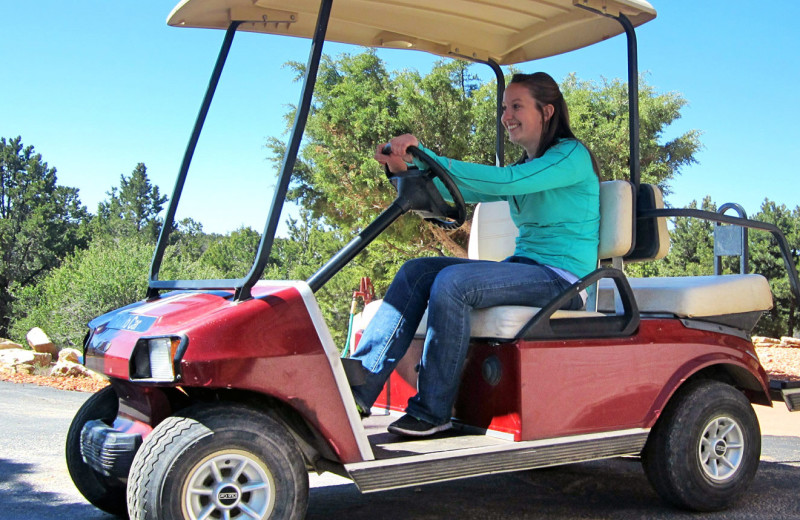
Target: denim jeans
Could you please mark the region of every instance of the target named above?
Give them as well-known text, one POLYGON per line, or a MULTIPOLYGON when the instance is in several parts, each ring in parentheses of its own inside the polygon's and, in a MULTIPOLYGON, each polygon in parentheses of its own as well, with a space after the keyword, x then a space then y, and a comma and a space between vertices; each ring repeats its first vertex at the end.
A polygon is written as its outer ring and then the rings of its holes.
MULTIPOLYGON (((445 424, 450 418, 469 344, 471 310, 501 305, 522 305, 543 307, 571 284, 546 267, 526 258, 512 257, 502 262, 485 261, 446 257, 412 259, 401 267, 390 286, 376 314, 367 327, 352 358, 360 361, 366 372, 366 383, 352 388, 355 400, 363 409, 369 409, 380 393, 385 382, 407 350, 424 313, 428 306, 427 329, 418 378, 418 394, 409 400, 406 412, 416 418, 435 424, 445 424)), ((579 309, 583 303, 578 295, 564 308, 579 309)))

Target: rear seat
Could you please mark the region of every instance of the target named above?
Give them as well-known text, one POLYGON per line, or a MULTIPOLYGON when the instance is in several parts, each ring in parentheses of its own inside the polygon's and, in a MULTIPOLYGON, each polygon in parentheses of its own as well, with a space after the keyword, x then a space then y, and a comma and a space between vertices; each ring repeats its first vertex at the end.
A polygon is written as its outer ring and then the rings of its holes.
MULTIPOLYGON (((665 314, 682 318, 706 319, 742 328, 752 327, 761 313, 772 307, 772 296, 767 280, 761 275, 724 275, 718 276, 643 278, 628 278, 641 314, 665 314), (726 320, 726 316, 734 316, 734 320, 726 320)), ((634 200, 632 184, 626 181, 606 181, 601 183, 600 196, 601 213, 599 258, 621 269, 623 261, 637 261, 658 259, 666 256, 669 246, 667 225, 664 218, 638 222, 638 228, 634 226, 634 200)), ((475 210, 468 250, 469 258, 499 261, 513 254, 518 231, 511 220, 507 202, 480 203, 475 210)), ((473 311, 471 336, 475 338, 514 338, 520 330, 539 311, 539 307, 499 306, 473 311)), ((600 281, 596 299, 592 299, 584 311, 557 311, 551 318, 597 317, 616 312, 619 308, 613 281, 606 279, 600 281)), ((663 200, 657 186, 642 185, 638 199, 652 207, 663 207, 663 200)), ((379 304, 380 300, 371 303, 354 319, 354 330, 362 330, 373 316, 379 304)), ((427 311, 416 333, 421 338, 426 333, 427 311)))

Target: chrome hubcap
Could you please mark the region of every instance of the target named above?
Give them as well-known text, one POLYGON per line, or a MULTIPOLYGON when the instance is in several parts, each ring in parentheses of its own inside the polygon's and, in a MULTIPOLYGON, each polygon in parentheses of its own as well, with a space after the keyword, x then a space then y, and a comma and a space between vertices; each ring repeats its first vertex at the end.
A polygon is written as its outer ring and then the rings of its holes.
POLYGON ((742 463, 744 450, 744 440, 743 433, 737 422, 727 417, 718 417, 709 422, 704 429, 700 442, 698 451, 700 466, 707 477, 716 482, 725 482, 734 476, 742 463))
POLYGON ((274 505, 275 485, 272 475, 262 462, 250 453, 237 450, 230 450, 223 452, 218 452, 202 460, 190 471, 183 493, 183 507, 185 517, 195 520, 216 519, 262 519, 268 517, 274 505))

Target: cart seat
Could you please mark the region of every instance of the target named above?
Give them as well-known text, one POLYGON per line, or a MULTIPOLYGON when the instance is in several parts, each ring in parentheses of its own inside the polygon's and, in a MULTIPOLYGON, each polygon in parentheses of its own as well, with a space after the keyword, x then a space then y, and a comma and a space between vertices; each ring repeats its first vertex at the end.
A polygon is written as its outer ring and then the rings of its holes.
MULTIPOLYGON (((755 312, 759 314, 772 308, 772 295, 767 278, 757 274, 729 275, 674 277, 627 278, 632 289, 640 312, 658 314, 667 313, 682 318, 710 319, 723 316, 755 312)), ((613 283, 609 280, 601 280, 598 293, 598 310, 608 312, 615 310, 615 293, 613 283)))
MULTIPOLYGON (((633 236, 633 207, 634 201, 632 184, 626 181, 607 181, 601 183, 600 190, 601 221, 600 226, 600 258, 620 257, 631 251, 633 236)), ((518 230, 511 219, 507 202, 478 203, 474 213, 468 249, 468 258, 499 261, 514 254, 518 230)), ((499 306, 474 310, 471 314, 471 338, 513 339, 521 328, 539 311, 540 307, 514 306, 499 306)), ((372 318, 380 304, 378 299, 367 305, 362 313, 354 318, 354 331, 363 330, 372 318)), ((583 310, 577 311, 558 310, 552 315, 554 319, 596 316, 603 317, 601 313, 583 310)), ((424 337, 426 331, 427 310, 416 332, 416 337, 424 337)))
MULTIPOLYGON (((751 329, 762 313, 772 307, 772 297, 768 281, 760 274, 683 277, 628 278, 640 313, 699 319, 729 325, 745 330, 751 329)), ((600 227, 599 258, 605 261, 613 260, 638 261, 658 259, 666 256, 669 246, 668 232, 665 218, 637 222, 639 227, 634 227, 633 209, 635 202, 632 184, 626 181, 605 181, 600 185, 600 227)), ((518 231, 511 219, 507 202, 478 203, 474 214, 468 252, 470 258, 499 261, 513 254, 518 231)), ((476 338, 511 339, 541 309, 537 307, 511 306, 499 306, 471 311, 471 337, 476 338)), ((600 282, 597 294, 597 303, 589 303, 590 310, 555 312, 552 319, 604 316, 619 309, 618 298, 612 280, 606 279, 600 282)), ((663 201, 659 188, 642 184, 638 201, 650 207, 663 208, 663 201)), ((363 330, 376 311, 380 300, 369 304, 354 320, 354 330, 363 330)), ((416 333, 418 337, 424 337, 427 320, 427 311, 416 333)))

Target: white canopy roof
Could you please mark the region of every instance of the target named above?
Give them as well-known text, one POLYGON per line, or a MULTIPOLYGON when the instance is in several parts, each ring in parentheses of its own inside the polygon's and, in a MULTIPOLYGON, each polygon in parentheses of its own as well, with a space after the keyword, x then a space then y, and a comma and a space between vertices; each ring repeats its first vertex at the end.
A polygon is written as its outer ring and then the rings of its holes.
MULTIPOLYGON (((334 0, 326 40, 365 46, 417 49, 443 56, 483 60, 491 59, 502 65, 524 62, 570 51, 607 39, 624 31, 616 20, 598 13, 616 16, 622 12, 636 27, 656 17, 655 9, 646 0, 334 0)), ((226 29, 232 21, 243 21, 238 30, 312 38, 316 23, 320 0, 183 0, 173 10, 168 19, 168 24, 174 26, 226 29)))

